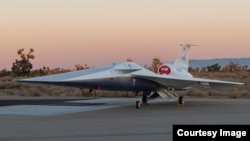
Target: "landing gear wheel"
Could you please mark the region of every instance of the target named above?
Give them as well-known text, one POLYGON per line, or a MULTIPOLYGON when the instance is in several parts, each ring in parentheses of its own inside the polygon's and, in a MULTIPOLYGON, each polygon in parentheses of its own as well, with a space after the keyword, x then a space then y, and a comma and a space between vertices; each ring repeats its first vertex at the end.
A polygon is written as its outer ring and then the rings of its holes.
POLYGON ((142 98, 142 102, 143 104, 147 104, 148 100, 148 96, 147 95, 143 95, 142 98))
POLYGON ((136 108, 139 109, 141 105, 140 106, 140 101, 136 101, 136 108))
POLYGON ((183 97, 184 96, 179 96, 178 103, 178 104, 183 105, 184 104, 183 97))

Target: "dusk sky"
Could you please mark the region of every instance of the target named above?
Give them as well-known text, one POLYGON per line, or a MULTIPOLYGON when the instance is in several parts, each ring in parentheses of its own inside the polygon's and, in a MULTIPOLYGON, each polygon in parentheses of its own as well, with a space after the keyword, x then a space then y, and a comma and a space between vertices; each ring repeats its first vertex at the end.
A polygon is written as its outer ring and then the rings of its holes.
POLYGON ((13 61, 18 58, 17 50, 23 48, 28 52, 29 48, 33 48, 35 57, 32 61, 34 68, 39 68, 45 66, 52 68, 60 67, 73 69, 76 64, 87 64, 94 67, 109 65, 117 61, 126 61, 127 58, 131 58, 137 63, 142 65, 151 63, 153 58, 157 57, 164 62, 174 61, 180 49, 179 43, 185 42, 200 45, 191 48, 190 55, 190 59, 231 58, 250 57, 250 0, 151 0, 0 0, 0 70, 5 68, 10 69, 13 61))

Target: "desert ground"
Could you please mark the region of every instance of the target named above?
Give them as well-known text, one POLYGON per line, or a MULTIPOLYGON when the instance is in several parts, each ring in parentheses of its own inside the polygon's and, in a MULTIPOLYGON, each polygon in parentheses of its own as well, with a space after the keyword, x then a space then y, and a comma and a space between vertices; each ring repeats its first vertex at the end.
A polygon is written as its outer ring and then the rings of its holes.
MULTIPOLYGON (((22 77, 3 76, 5 77, 0 77, 0 97, 91 97, 95 96, 94 92, 90 93, 88 89, 84 89, 67 87, 57 86, 53 86, 38 84, 29 84, 17 82, 17 80, 24 78, 22 77)), ((180 91, 177 93, 186 97, 195 98, 250 98, 250 72, 207 72, 205 73, 193 73, 193 76, 203 78, 223 80, 229 81, 242 82, 246 84, 243 86, 238 86, 231 90, 219 90, 207 88, 194 88, 184 91, 180 91)), ((133 92, 111 91, 97 90, 96 92, 96 96, 101 97, 135 97, 135 94, 133 92)))

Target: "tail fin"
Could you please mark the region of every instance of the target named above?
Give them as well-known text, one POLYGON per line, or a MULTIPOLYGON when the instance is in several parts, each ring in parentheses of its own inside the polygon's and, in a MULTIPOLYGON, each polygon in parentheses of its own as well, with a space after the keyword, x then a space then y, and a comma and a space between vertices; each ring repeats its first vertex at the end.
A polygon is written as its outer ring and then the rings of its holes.
POLYGON ((189 50, 191 46, 196 46, 198 45, 193 45, 185 43, 184 43, 179 46, 182 46, 181 51, 178 56, 178 57, 174 63, 174 65, 178 68, 182 68, 180 69, 184 70, 188 71, 189 63, 189 50))

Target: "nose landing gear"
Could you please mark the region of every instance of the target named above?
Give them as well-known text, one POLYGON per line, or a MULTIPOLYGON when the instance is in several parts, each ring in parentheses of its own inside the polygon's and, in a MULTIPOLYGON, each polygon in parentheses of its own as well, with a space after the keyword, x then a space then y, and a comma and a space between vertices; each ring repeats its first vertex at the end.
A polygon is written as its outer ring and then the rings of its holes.
POLYGON ((151 93, 143 92, 142 95, 142 99, 140 103, 140 101, 136 101, 136 107, 138 110, 141 106, 141 104, 145 105, 149 104, 147 103, 148 101, 148 95, 151 93))

